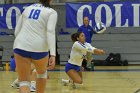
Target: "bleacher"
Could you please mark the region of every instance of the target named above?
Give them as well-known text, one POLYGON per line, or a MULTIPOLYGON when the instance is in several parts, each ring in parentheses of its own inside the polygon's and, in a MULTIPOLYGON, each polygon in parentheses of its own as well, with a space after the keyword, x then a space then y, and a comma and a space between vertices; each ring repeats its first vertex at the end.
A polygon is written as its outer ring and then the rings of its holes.
POLYGON ((2 29, 0 30, 0 45, 3 49, 2 61, 3 61, 5 65, 5 62, 9 62, 11 57, 13 54, 13 42, 15 37, 13 35, 14 31, 12 30, 7 30, 9 29, 5 30, 7 29, 2 29), (2 33, 4 33, 2 32, 8 33, 6 34, 1 34, 2 33), (10 35, 6 35, 8 34, 9 34, 10 35))
MULTIPOLYGON (((104 49, 106 52, 106 54, 104 55, 93 55, 94 59, 97 60, 105 60, 109 54, 110 53, 120 53, 122 58, 122 60, 128 60, 129 64, 140 64, 140 40, 139 36, 140 36, 139 28, 131 28, 133 27, 125 28, 115 28, 111 27, 106 29, 108 30, 103 34, 94 34, 92 40, 92 45, 98 48, 104 49)), ((60 64, 63 65, 68 61, 68 56, 70 53, 71 48, 72 46, 72 42, 70 36, 71 35, 58 35, 57 37, 58 41, 57 46, 58 44, 58 54, 60 54, 60 64)), ((74 33, 76 30, 75 28, 75 30, 74 33)), ((72 31, 71 33, 73 33, 72 31)))

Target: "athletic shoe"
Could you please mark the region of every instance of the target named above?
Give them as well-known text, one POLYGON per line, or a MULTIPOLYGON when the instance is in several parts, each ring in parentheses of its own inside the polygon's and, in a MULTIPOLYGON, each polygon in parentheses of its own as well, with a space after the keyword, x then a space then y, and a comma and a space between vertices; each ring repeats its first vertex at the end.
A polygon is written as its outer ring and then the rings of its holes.
POLYGON ((19 83, 13 83, 10 85, 14 88, 19 89, 19 83))
POLYGON ((75 84, 76 83, 71 83, 72 88, 75 89, 77 88, 75 84))
POLYGON ((35 81, 31 81, 30 90, 31 92, 35 92, 36 90, 36 82, 35 81))
POLYGON ((32 86, 31 84, 30 89, 31 92, 35 92, 36 90, 36 88, 33 84, 32 86))
POLYGON ((68 86, 66 85, 70 83, 70 81, 68 80, 62 79, 61 81, 64 86, 68 86))

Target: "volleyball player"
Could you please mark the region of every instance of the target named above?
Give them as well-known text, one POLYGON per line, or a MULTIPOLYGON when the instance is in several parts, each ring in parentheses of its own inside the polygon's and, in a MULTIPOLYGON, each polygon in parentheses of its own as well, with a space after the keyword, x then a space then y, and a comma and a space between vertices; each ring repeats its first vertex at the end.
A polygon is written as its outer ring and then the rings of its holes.
POLYGON ((14 55, 16 63, 17 73, 18 71, 20 89, 19 92, 22 93, 30 93, 30 87, 29 89, 30 83, 30 76, 31 62, 35 65, 37 73, 36 88, 36 93, 44 93, 46 85, 47 71, 47 65, 49 61, 49 68, 53 69, 55 65, 55 60, 56 52, 55 54, 56 49, 55 33, 55 28, 57 20, 57 12, 53 9, 50 6, 50 1, 52 0, 39 0, 40 2, 40 4, 33 4, 27 7, 23 12, 19 18, 18 22, 16 26, 15 33, 15 39, 13 48, 14 50, 14 55), (48 58, 48 51, 50 51, 50 58, 48 58))
POLYGON ((69 80, 62 79, 62 82, 65 84, 72 82, 73 84, 73 85, 77 83, 77 84, 81 84, 83 83, 82 74, 81 67, 83 58, 84 59, 86 59, 87 52, 89 52, 93 54, 105 54, 105 51, 100 49, 98 49, 94 47, 92 47, 90 43, 85 42, 85 36, 83 32, 78 32, 74 34, 71 37, 74 43, 71 50, 70 57, 67 64, 66 63, 65 71, 69 77, 71 79, 69 80))

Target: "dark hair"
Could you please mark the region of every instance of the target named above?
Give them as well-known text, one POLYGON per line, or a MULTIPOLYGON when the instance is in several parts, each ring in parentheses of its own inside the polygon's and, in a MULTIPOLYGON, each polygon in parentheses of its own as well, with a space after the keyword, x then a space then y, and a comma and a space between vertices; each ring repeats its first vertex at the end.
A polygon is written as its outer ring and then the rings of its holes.
POLYGON ((14 58, 14 55, 11 55, 11 58, 14 58))
POLYGON ((77 39, 80 35, 80 34, 84 32, 78 32, 73 34, 72 33, 71 38, 73 42, 78 41, 77 39))
POLYGON ((42 5, 46 7, 50 7, 50 1, 52 0, 39 0, 42 5))

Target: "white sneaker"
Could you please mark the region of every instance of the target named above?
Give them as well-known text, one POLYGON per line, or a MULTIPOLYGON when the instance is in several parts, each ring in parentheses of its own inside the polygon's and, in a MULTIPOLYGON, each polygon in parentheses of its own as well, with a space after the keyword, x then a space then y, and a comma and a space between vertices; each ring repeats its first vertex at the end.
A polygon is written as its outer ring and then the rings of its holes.
POLYGON ((75 84, 76 83, 72 83, 72 88, 75 89, 77 88, 75 84))
POLYGON ((32 85, 30 87, 30 91, 33 92, 37 91, 36 90, 36 87, 32 85))
POLYGON ((68 86, 66 85, 70 83, 69 80, 62 79, 61 81, 64 86, 68 86))
POLYGON ((83 86, 83 82, 82 84, 75 83, 72 81, 71 80, 71 85, 73 89, 75 89, 79 88, 83 86))
POLYGON ((13 83, 10 85, 14 88, 19 89, 19 83, 13 83))
POLYGON ((74 85, 75 89, 78 88, 82 88, 83 86, 83 82, 82 84, 74 83, 75 87, 74 85))

